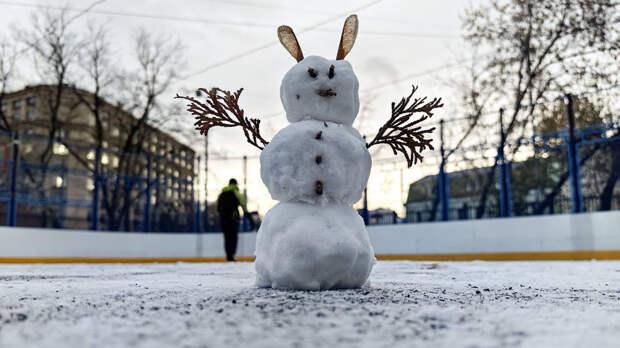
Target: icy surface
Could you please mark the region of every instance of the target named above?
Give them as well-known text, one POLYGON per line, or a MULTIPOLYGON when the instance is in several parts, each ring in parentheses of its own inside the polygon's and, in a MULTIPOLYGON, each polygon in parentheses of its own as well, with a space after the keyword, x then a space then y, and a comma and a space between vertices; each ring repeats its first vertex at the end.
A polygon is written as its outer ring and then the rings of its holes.
POLYGON ((262 152, 260 157, 261 167, 261 177, 274 200, 323 204, 328 203, 340 203, 348 205, 355 203, 360 199, 369 176, 371 164, 371 157, 360 134, 351 127, 329 122, 308 120, 294 123, 279 131, 262 152), (317 194, 316 189, 317 181, 322 182, 322 194, 317 194))
POLYGON ((339 205, 327 205, 323 206, 300 203, 280 203, 266 213, 257 236, 256 257, 257 285, 261 287, 313 290, 359 288, 366 282, 375 261, 373 249, 363 222, 358 213, 349 206, 339 205))
POLYGON ((280 94, 289 122, 295 122, 300 120, 311 119, 330 121, 340 123, 351 126, 359 110, 358 81, 349 62, 342 60, 329 60, 316 56, 308 56, 291 68, 284 77, 281 85, 280 94), (330 89, 335 95, 329 96, 320 96, 318 91, 325 91, 330 89), (334 74, 332 78, 328 76, 330 65, 334 65, 334 74), (316 77, 311 76, 307 70, 311 68, 316 73, 316 77))
POLYGON ((478 262, 444 263, 380 262, 373 269, 371 287, 354 290, 312 292, 257 289, 254 285, 254 266, 250 263, 229 264, 115 265, 0 265, 0 347, 313 347, 617 347, 620 340, 620 262, 600 262, 478 262))

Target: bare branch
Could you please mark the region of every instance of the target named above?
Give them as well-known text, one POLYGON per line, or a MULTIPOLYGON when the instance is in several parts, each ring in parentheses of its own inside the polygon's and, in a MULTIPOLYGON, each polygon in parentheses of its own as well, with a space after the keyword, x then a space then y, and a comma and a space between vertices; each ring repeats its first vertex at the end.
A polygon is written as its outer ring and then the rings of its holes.
POLYGON ((239 108, 238 101, 243 89, 242 88, 233 93, 216 88, 208 89, 200 88, 197 92, 206 94, 206 103, 203 103, 192 97, 176 95, 174 99, 184 99, 188 101, 187 110, 196 118, 195 129, 205 136, 212 127, 241 127, 248 142, 254 146, 262 150, 268 143, 260 134, 260 119, 248 118, 244 116, 244 110, 239 108))
POLYGON ((398 104, 393 102, 391 107, 392 111, 391 117, 388 120, 381 128, 373 140, 367 144, 367 149, 374 145, 383 144, 389 145, 395 155, 399 152, 403 154, 407 161, 408 167, 410 167, 423 159, 422 151, 426 149, 433 149, 431 142, 432 138, 425 138, 426 134, 432 133, 435 127, 423 129, 419 124, 425 120, 433 116, 434 109, 442 107, 441 98, 435 98, 427 102, 427 97, 417 98, 411 100, 413 95, 417 90, 417 86, 412 86, 412 90, 409 96, 402 98, 398 104), (416 119, 410 120, 413 115, 421 112, 423 115, 416 119))

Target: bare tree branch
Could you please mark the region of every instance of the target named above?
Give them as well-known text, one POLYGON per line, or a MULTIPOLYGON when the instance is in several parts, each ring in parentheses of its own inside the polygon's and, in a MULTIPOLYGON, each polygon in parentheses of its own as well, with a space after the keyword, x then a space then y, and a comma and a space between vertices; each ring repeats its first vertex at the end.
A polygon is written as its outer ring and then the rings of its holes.
POLYGON ((201 88, 197 90, 206 95, 206 103, 203 103, 192 97, 176 95, 174 99, 183 99, 189 101, 187 105, 187 111, 196 118, 195 129, 205 136, 212 127, 241 127, 248 142, 259 149, 263 149, 268 143, 260 133, 260 119, 248 118, 244 116, 244 110, 240 108, 238 102, 243 89, 242 88, 233 93, 216 88, 208 89, 201 88))
POLYGON ((395 155, 399 152, 403 154, 407 161, 408 167, 410 167, 423 159, 422 151, 426 149, 433 149, 431 138, 425 138, 426 135, 432 132, 435 127, 424 129, 419 124, 425 120, 433 116, 433 110, 442 107, 441 98, 435 98, 427 102, 427 97, 415 98, 411 101, 413 95, 417 90, 417 86, 412 86, 412 91, 407 97, 403 97, 397 105, 394 101, 391 106, 391 116, 381 128, 373 140, 367 144, 367 149, 374 145, 383 144, 389 145, 395 155), (413 115, 419 113, 424 114, 416 119, 410 120, 413 115))

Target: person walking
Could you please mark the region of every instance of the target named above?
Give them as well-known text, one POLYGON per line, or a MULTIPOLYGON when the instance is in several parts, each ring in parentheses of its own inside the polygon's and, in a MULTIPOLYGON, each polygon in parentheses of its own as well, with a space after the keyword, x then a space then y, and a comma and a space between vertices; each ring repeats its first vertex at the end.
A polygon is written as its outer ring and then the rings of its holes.
POLYGON ((244 215, 248 215, 245 197, 240 193, 236 179, 233 178, 229 180, 229 184, 223 188, 217 199, 217 208, 219 215, 220 223, 224 236, 224 244, 227 261, 234 261, 234 257, 236 252, 238 240, 238 234, 240 218, 238 207, 241 206, 244 215))

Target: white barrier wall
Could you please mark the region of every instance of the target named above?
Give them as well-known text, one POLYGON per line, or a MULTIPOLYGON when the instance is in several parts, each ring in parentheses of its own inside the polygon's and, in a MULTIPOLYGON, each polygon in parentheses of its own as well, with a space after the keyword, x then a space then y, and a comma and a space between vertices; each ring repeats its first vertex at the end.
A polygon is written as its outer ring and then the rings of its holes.
MULTIPOLYGON (((221 233, 198 234, 178 233, 135 233, 113 232, 94 232, 90 231, 22 228, 0 227, 0 257, 137 257, 158 257, 162 258, 175 257, 218 257, 225 256, 223 238, 221 233)), ((256 233, 240 233, 237 256, 251 256, 254 252, 256 233)))
MULTIPOLYGON (((581 214, 446 222, 373 226, 368 228, 376 254, 435 254, 557 251, 600 250, 620 250, 620 211, 581 214)), ((23 257, 181 257, 224 257, 222 233, 196 234, 177 233, 173 234, 105 232, 0 227, 0 258, 23 257)), ((253 256, 256 233, 240 233, 237 256, 253 256)))
POLYGON ((428 223, 370 226, 369 231, 376 254, 436 254, 469 253, 522 252, 595 250, 620 250, 620 211, 527 217, 456 221, 437 223, 428 223))

